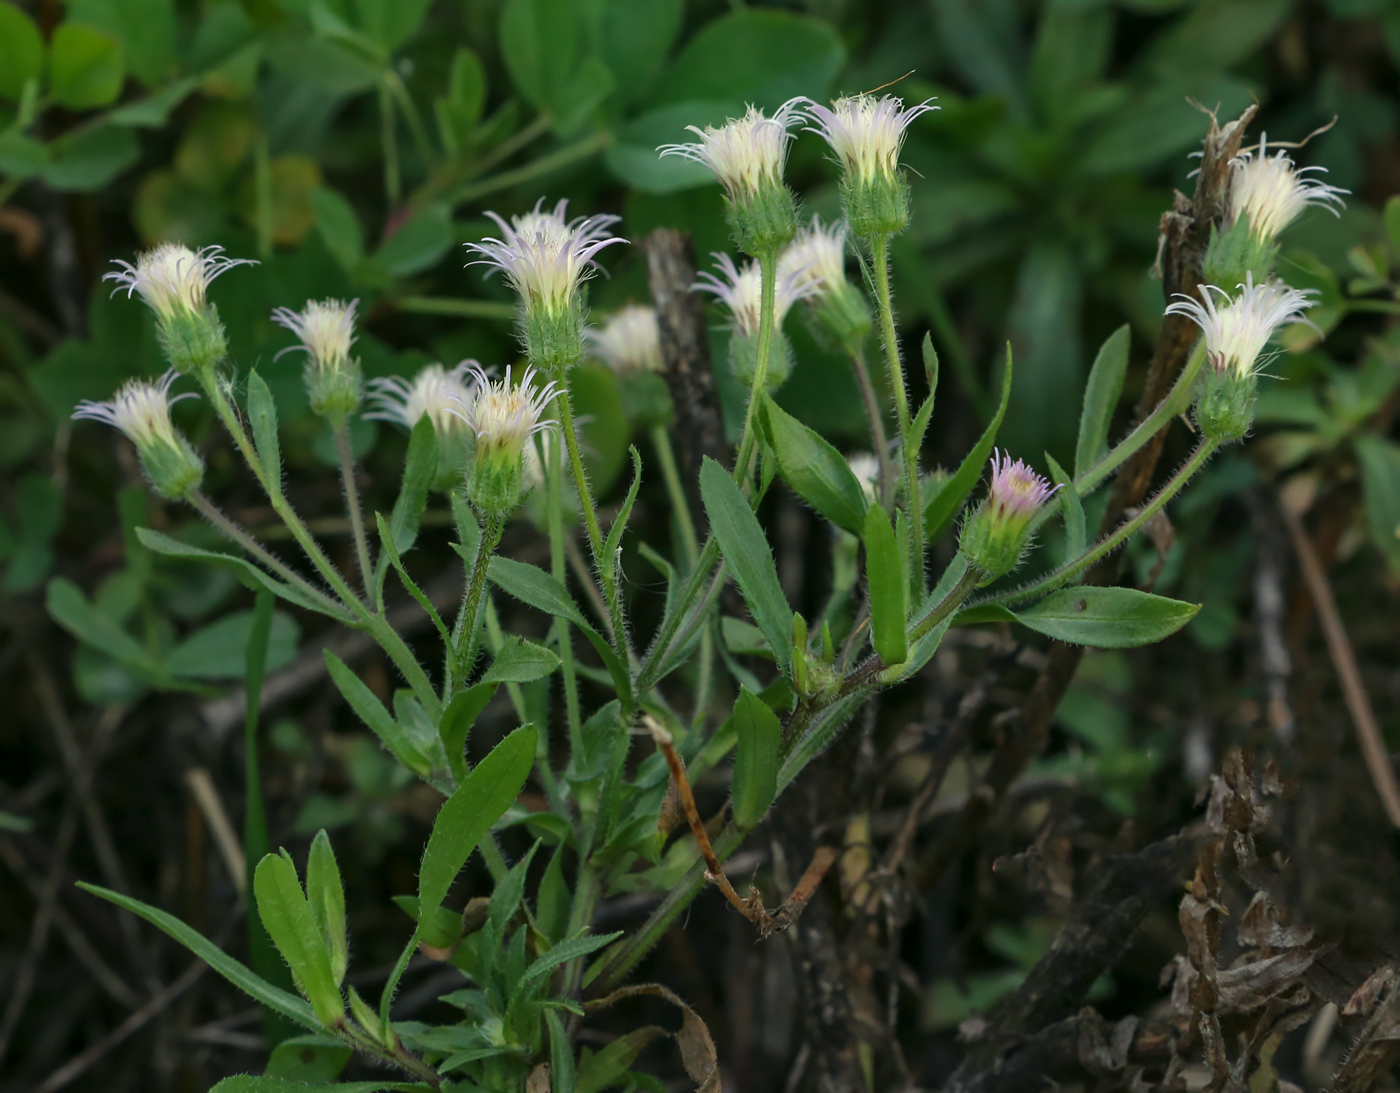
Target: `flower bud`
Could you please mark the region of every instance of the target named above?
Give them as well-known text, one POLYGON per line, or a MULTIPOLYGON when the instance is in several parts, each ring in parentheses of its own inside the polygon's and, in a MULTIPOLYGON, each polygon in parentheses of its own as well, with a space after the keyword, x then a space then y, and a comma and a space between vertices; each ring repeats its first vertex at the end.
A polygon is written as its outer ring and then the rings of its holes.
POLYGON ((831 643, 829 628, 823 623, 823 653, 815 654, 808 649, 809 636, 806 621, 800 614, 795 614, 793 620, 793 644, 791 660, 791 669, 794 692, 801 698, 823 698, 834 694, 840 689, 841 677, 833 668, 831 659, 824 655, 831 643))
POLYGON ((790 275, 794 285, 800 287, 811 284, 814 292, 807 299, 807 312, 813 332, 819 342, 832 349, 851 352, 859 348, 872 329, 872 317, 865 295, 846 278, 846 241, 848 229, 845 224, 825 226, 815 217, 781 254, 778 267, 779 281, 790 275))
POLYGON ((308 301, 303 311, 298 313, 284 307, 273 310, 272 319, 298 336, 301 343, 283 350, 278 355, 296 350, 307 352, 304 380, 313 412, 334 422, 342 422, 359 406, 363 392, 359 361, 350 359, 358 300, 346 303, 328 298, 323 301, 308 301))
POLYGON ((76 407, 72 418, 98 420, 118 428, 136 447, 143 469, 156 492, 167 499, 180 499, 199 486, 203 479, 204 463, 183 435, 174 427, 170 417, 170 406, 191 394, 170 398, 169 389, 179 374, 172 368, 154 383, 139 379, 128 381, 111 400, 99 403, 85 400, 76 407))
POLYGON ((432 488, 445 493, 461 483, 463 469, 467 461, 469 431, 466 418, 476 394, 475 385, 465 382, 476 362, 464 361, 449 371, 440 364, 428 364, 411 382, 398 377, 377 378, 369 382, 371 411, 363 415, 368 419, 393 422, 411 431, 425 415, 432 421, 438 448, 437 469, 432 488))
POLYGON ((841 193, 847 221, 856 237, 864 239, 891 235, 903 230, 909 223, 909 187, 898 162, 908 126, 921 114, 937 108, 926 102, 904 109, 902 98, 886 95, 880 98, 866 94, 836 99, 829 109, 813 102, 807 105, 808 117, 815 125, 809 129, 825 138, 842 165, 841 193))
POLYGON ((602 215, 565 220, 567 201, 560 201, 552 211, 541 211, 542 198, 531 212, 511 219, 509 224, 493 211, 487 213, 501 229, 501 238, 488 238, 477 244, 466 244, 469 252, 482 256, 472 263, 489 266, 488 274, 500 270, 521 298, 521 330, 529 361, 558 377, 584 354, 581 330, 584 314, 581 286, 597 267, 595 257, 605 246, 627 241, 611 235, 607 228, 621 219, 616 215, 602 215))
POLYGON ((797 229, 795 200, 783 179, 793 123, 802 120, 797 108, 802 99, 793 99, 779 107, 772 119, 751 105, 743 118, 729 119, 723 127, 686 127, 701 138, 698 143, 662 145, 658 150, 662 156, 674 155, 700 163, 712 171, 725 189, 729 221, 739 248, 754 259, 777 251, 792 239, 797 229))
MULTIPOLYGON (((715 254, 723 279, 707 271, 699 273, 703 281, 692 286, 696 290, 712 293, 725 305, 731 316, 730 364, 735 374, 746 387, 751 386, 758 362, 759 339, 762 315, 762 277, 759 262, 748 262, 741 271, 727 255, 715 254)), ((766 389, 776 391, 789 376, 793 363, 790 345, 782 332, 782 322, 794 303, 816 293, 816 283, 812 281, 799 285, 792 271, 786 275, 777 277, 775 288, 773 335, 765 381, 766 389)))
POLYGON ((103 279, 115 281, 117 290, 125 287, 129 296, 136 291, 156 314, 159 340, 168 362, 176 371, 191 373, 204 383, 227 352, 226 337, 215 306, 206 299, 207 286, 222 273, 238 265, 256 265, 255 261, 223 257, 222 247, 212 246, 193 251, 181 244, 164 243, 138 256, 136 265, 117 260, 120 270, 105 274, 103 279))
POLYGON ((995 451, 991 462, 992 477, 987 497, 982 504, 964 523, 959 546, 971 564, 991 579, 1005 575, 1018 567, 1028 543, 1031 520, 1057 490, 1020 460, 1013 462, 1003 453, 995 451))
POLYGON ((527 368, 518 385, 512 386, 509 365, 502 380, 493 382, 477 364, 471 369, 477 391, 475 398, 463 414, 475 438, 472 461, 467 473, 466 492, 474 507, 486 516, 507 517, 519 504, 522 494, 522 477, 525 445, 535 434, 559 427, 555 420, 542 420, 542 415, 559 390, 553 380, 538 388, 534 386, 535 368, 527 368))
POLYGON ((656 313, 653 308, 629 304, 612 315, 601 329, 584 329, 584 337, 594 355, 608 365, 617 377, 620 398, 629 422, 641 427, 666 424, 674 415, 674 408, 668 387, 661 374, 664 370, 656 313))

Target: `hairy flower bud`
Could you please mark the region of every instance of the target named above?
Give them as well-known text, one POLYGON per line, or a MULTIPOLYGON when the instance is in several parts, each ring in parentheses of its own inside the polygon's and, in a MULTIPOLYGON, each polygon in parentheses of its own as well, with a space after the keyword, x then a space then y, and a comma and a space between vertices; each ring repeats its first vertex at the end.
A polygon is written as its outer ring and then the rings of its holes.
POLYGON ((309 301, 300 313, 284 307, 272 311, 272 320, 298 335, 300 343, 283 350, 278 354, 300 350, 307 353, 304 380, 313 412, 335 421, 342 421, 359 406, 363 392, 359 362, 350 358, 358 300, 348 302, 329 299, 321 301, 309 301))
MULTIPOLYGON (((712 293, 725 305, 731 316, 730 363, 736 375, 746 386, 751 385, 757 365, 759 335, 762 316, 762 281, 760 263, 750 261, 740 270, 727 255, 715 253, 723 279, 705 270, 697 275, 703 280, 692 287, 697 290, 712 293)), ((782 332, 782 322, 793 304, 817 292, 817 282, 811 280, 798 285, 796 272, 790 270, 787 275, 778 277, 775 287, 774 327, 765 385, 770 392, 776 390, 787 379, 792 367, 791 347, 782 332)))
POLYGON ((412 381, 396 377, 377 378, 369 382, 371 410, 364 415, 368 419, 392 422, 412 430, 425 415, 433 423, 438 449, 438 463, 432 488, 445 492, 460 484, 468 452, 467 443, 469 432, 466 418, 477 391, 473 383, 466 382, 477 362, 465 360, 449 371, 437 363, 424 366, 412 381))
POLYGON ((463 416, 474 436, 474 451, 467 477, 467 494, 473 505, 486 515, 505 516, 515 510, 521 500, 524 451, 527 442, 538 433, 559 427, 556 421, 541 418, 559 390, 553 380, 538 388, 534 385, 536 370, 528 367, 517 385, 511 384, 511 368, 507 366, 504 379, 492 381, 480 365, 474 365, 472 371, 477 393, 470 406, 463 411, 463 416))
POLYGON ((620 398, 629 421, 642 427, 667 423, 672 418, 674 409, 669 390, 662 374, 664 370, 656 311, 652 308, 639 305, 628 305, 615 312, 600 329, 585 329, 584 337, 592 353, 611 368, 617 379, 620 398))
POLYGON ((804 100, 796 98, 780 106, 771 119, 751 105, 743 118, 729 119, 723 127, 686 127, 700 138, 699 142, 659 146, 661 156, 675 155, 701 164, 711 170, 725 189, 730 224, 740 249, 754 258, 773 253, 793 239, 796 229, 796 203, 783 178, 793 124, 802 119, 797 107, 804 100))
POLYGON ((596 254, 611 244, 625 242, 607 230, 621 218, 610 214, 566 220, 567 200, 561 200, 552 211, 542 211, 542 198, 531 212, 507 221, 492 211, 486 214, 500 227, 501 238, 486 238, 480 243, 466 244, 469 252, 482 256, 469 265, 480 264, 502 272, 521 298, 521 328, 529 361, 558 377, 583 355, 581 286, 597 267, 596 254))
POLYGON ((859 239, 892 235, 904 229, 909 223, 909 188, 898 161, 908 127, 919 115, 938 108, 926 102, 906 108, 899 97, 863 94, 834 100, 830 108, 808 101, 807 116, 815 124, 808 129, 821 135, 836 154, 842 166, 841 192, 848 225, 859 239))
POLYGON ((778 281, 790 276, 796 287, 811 285, 814 291, 807 299, 807 311, 813 331, 819 341, 834 349, 851 352, 859 348, 872 329, 872 317, 865 295, 846 277, 846 242, 848 231, 846 224, 825 225, 815 216, 810 225, 803 229, 781 254, 778 266, 778 281))
POLYGON ((120 270, 107 273, 103 279, 116 282, 116 292, 125 287, 129 296, 137 292, 156 314, 159 340, 164 354, 174 370, 191 373, 205 383, 227 352, 226 337, 215 306, 205 298, 209 283, 234 266, 258 264, 250 260, 225 258, 219 246, 208 246, 194 252, 182 244, 164 243, 138 256, 136 265, 117 260, 120 270))
POLYGON ((171 421, 170 407, 181 399, 195 397, 188 393, 171 399, 168 391, 180 374, 171 368, 156 383, 138 379, 128 381, 111 400, 103 402, 81 401, 75 409, 72 418, 98 420, 115 427, 130 439, 136 448, 144 471, 157 493, 169 499, 180 499, 202 482, 204 467, 203 461, 171 421))
POLYGON ((991 579, 1010 573, 1019 565, 1028 542, 1031 520, 1057 490, 1020 460, 1012 462, 1007 454, 994 452, 991 464, 992 476, 987 497, 982 504, 964 523, 959 546, 971 564, 991 579))

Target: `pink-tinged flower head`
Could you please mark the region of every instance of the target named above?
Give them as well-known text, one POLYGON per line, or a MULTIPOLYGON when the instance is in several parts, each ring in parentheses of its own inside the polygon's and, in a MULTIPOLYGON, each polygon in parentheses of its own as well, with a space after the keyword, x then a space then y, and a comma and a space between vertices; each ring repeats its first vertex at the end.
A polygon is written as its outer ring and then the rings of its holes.
POLYGON ((552 210, 544 211, 542 198, 531 212, 511 218, 509 223, 493 211, 486 214, 498 224, 501 238, 489 237, 478 243, 467 244, 468 251, 481 257, 469 264, 482 264, 503 272, 528 309, 541 308, 550 315, 565 313, 574 305, 579 285, 597 268, 596 255, 606 246, 627 241, 611 235, 608 229, 621 218, 610 213, 566 220, 567 200, 561 200, 552 210))
POLYGON ((844 170, 854 181, 869 183, 878 176, 888 179, 895 175, 907 128, 920 115, 938 108, 928 101, 906 108, 900 98, 888 94, 877 98, 869 93, 836 99, 829 108, 809 101, 806 108, 809 119, 815 124, 808 129, 822 136, 836 154, 844 170))
POLYGON ((207 286, 224 272, 238 265, 257 265, 253 260, 226 258, 221 246, 208 246, 195 251, 178 243, 164 243, 139 255, 135 265, 119 260, 114 263, 122 268, 104 275, 103 280, 115 281, 118 290, 125 288, 129 297, 133 292, 138 293, 163 321, 200 312, 205 307, 207 286))
POLYGON ((139 379, 128 380, 111 400, 100 402, 84 400, 75 408, 72 418, 97 420, 117 428, 135 445, 143 467, 157 491, 163 496, 174 499, 182 497, 202 480, 204 463, 171 421, 170 407, 185 398, 195 397, 189 393, 170 398, 170 388, 180 374, 171 369, 155 382, 139 379))
POLYGON ((300 340, 299 344, 284 349, 278 354, 300 350, 307 353, 312 364, 320 371, 337 371, 346 365, 355 337, 355 327, 358 299, 348 302, 329 299, 320 301, 308 301, 301 313, 282 306, 274 309, 271 316, 273 321, 294 333, 300 340))
POLYGON ((1270 339, 1281 326, 1297 322, 1311 323, 1303 313, 1316 303, 1310 298, 1316 290, 1295 290, 1275 279, 1256 285, 1250 273, 1235 296, 1215 285, 1202 285, 1200 301, 1180 293, 1164 313, 1184 315, 1196 323, 1202 330, 1210 363, 1218 373, 1230 372, 1242 378, 1256 375, 1264 364, 1263 354, 1270 339))
POLYGON ((474 381, 480 366, 474 361, 465 361, 450 370, 437 363, 425 365, 411 381, 398 377, 377 378, 369 382, 371 411, 365 414, 366 418, 393 422, 411 430, 423 416, 429 417, 439 437, 448 437, 465 432, 467 413, 478 390, 474 381))
MULTIPOLYGON (((707 271, 697 274, 702 280, 691 287, 696 290, 714 294, 730 312, 734 329, 742 334, 756 336, 760 327, 762 307, 762 284, 760 264, 754 260, 739 269, 727 254, 714 253, 723 278, 707 271)), ((806 267, 800 270, 791 268, 783 275, 778 276, 775 287, 775 328, 779 327, 794 303, 814 295, 820 282, 813 279, 799 280, 806 267)))
POLYGON ((991 462, 991 479, 986 499, 964 524, 960 538, 960 548, 971 564, 991 579, 1009 573, 1019 565, 1029 542, 1031 520, 1058 490, 1019 459, 1013 461, 1004 453, 995 450, 991 462))
POLYGON ((619 374, 664 370, 656 311, 650 307, 632 304, 621 308, 611 316, 601 328, 585 330, 584 337, 593 353, 619 374))
POLYGON ((1320 206, 1338 216, 1344 204, 1341 196, 1350 192, 1306 176, 1312 172, 1325 171, 1322 167, 1298 168, 1284 150, 1269 156, 1266 135, 1262 135, 1258 147, 1243 151, 1231 161, 1230 218, 1232 223, 1247 215, 1251 232, 1269 240, 1275 239, 1308 206, 1320 206))
POLYGON ((503 450, 522 456, 525 442, 536 434, 559 427, 557 421, 542 417, 560 390, 554 381, 536 386, 537 369, 527 368, 517 384, 512 384, 511 367, 507 365, 503 379, 493 381, 480 364, 473 363, 470 372, 476 391, 476 397, 457 411, 476 437, 479 458, 483 449, 503 450))
POLYGON ((662 156, 675 155, 704 165, 717 177, 732 200, 742 202, 759 195, 763 190, 782 186, 789 144, 793 138, 791 127, 802 118, 797 106, 804 100, 796 98, 779 107, 771 119, 752 105, 741 119, 728 119, 723 126, 685 127, 700 138, 698 142, 662 145, 657 149, 662 156))
POLYGON ((1008 526, 1025 526, 1036 512, 1043 506, 1058 489, 1020 460, 1012 461, 1006 453, 994 451, 991 463, 992 473, 987 502, 993 519, 1008 526))

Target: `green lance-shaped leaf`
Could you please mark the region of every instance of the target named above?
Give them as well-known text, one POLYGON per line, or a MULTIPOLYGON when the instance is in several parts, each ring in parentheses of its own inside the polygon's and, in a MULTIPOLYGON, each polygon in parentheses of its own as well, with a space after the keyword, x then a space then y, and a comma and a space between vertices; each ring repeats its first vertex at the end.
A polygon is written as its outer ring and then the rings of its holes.
POLYGON ((1064 559, 1066 563, 1076 559, 1086 550, 1087 542, 1086 517, 1082 502, 1070 478, 1054 458, 1047 451, 1046 458, 1053 479, 1059 488, 1056 495, 1060 502, 1066 535, 1066 542, 1064 559))
POLYGON ((908 607, 906 578, 899 543, 888 517, 881 508, 872 505, 867 511, 864 530, 866 554, 866 574, 870 599, 872 646, 888 668, 903 663, 908 654, 906 632, 908 607))
POLYGON ((775 712, 757 696, 742 687, 733 712, 737 743, 736 755, 732 781, 732 805, 734 822, 742 830, 750 830, 761 822, 776 797, 781 743, 781 724, 775 712))
POLYGON ((290 857, 283 851, 278 854, 267 854, 258 865, 254 875, 254 892, 260 917, 269 935, 287 963, 323 1025, 333 1027, 340 1021, 344 1011, 344 1004, 332 969, 331 954, 317 924, 290 857))
POLYGON ((915 452, 921 451, 925 434, 929 425, 934 407, 939 371, 939 359, 931 341, 930 335, 926 333, 921 345, 929 391, 928 395, 918 411, 912 424, 909 444, 915 452))
POLYGON ((1008 405, 1012 379, 1012 350, 1008 342, 1006 353, 1001 395, 998 409, 977 443, 944 486, 929 502, 924 511, 926 542, 931 546, 947 531, 980 478, 990 456, 1008 405))
POLYGON ((279 497, 282 489, 282 474, 277 412, 275 402, 266 383, 257 372, 252 371, 248 380, 248 411, 255 446, 266 476, 268 490, 279 497))
POLYGON ((1121 393, 1128 363, 1130 340, 1130 327, 1125 323, 1106 339, 1096 357, 1086 385, 1076 447, 1075 476, 1082 474, 1105 453, 1111 421, 1121 393))
POLYGON ((440 906, 457 874, 480 841, 517 798, 533 766, 536 744, 536 730, 532 725, 514 731, 497 745, 462 782, 438 813, 421 863, 419 889, 419 908, 425 918, 440 906))
POLYGON ((348 935, 344 891, 338 865, 327 833, 323 828, 312 841, 306 871, 306 893, 313 917, 330 954, 333 977, 337 985, 343 983, 348 965, 348 935))
POLYGON ((797 494, 825 518, 853 534, 860 535, 867 503, 865 494, 845 458, 821 436, 785 412, 764 393, 762 407, 763 421, 782 476, 797 494))
POLYGON ((502 683, 506 682, 527 683, 546 677, 557 669, 560 663, 558 656, 550 649, 520 637, 513 637, 506 640, 493 662, 481 678, 480 683, 502 683))
POLYGON ((1044 635, 1070 643, 1102 648, 1127 648, 1156 643, 1180 629, 1196 615, 1201 606, 1127 588, 1115 587, 1081 586, 1057 590, 1030 608, 1014 612, 1000 604, 992 603, 973 606, 956 617, 955 623, 960 626, 1013 620, 1044 635))
POLYGON ((467 775, 465 748, 469 732, 476 719, 494 696, 498 687, 497 683, 482 682, 456 694, 442 716, 439 726, 439 732, 452 776, 459 785, 467 775))
POLYGON ((787 669, 790 652, 791 611, 781 590, 773 557, 761 526, 741 491, 722 466, 706 457, 700 477, 702 499, 713 533, 742 593, 745 602, 783 669, 787 669))
POLYGON ((413 743, 407 732, 403 729, 378 699, 350 668, 327 648, 323 653, 330 675, 346 701, 366 725, 376 734, 387 749, 402 763, 423 778, 431 774, 432 764, 413 743))
POLYGON ((119 893, 83 882, 77 882, 79 888, 110 902, 144 919, 184 946, 230 982, 264 1005, 314 1030, 320 1027, 312 1008, 303 1000, 265 981, 240 962, 226 954, 212 942, 178 919, 159 909, 119 893))

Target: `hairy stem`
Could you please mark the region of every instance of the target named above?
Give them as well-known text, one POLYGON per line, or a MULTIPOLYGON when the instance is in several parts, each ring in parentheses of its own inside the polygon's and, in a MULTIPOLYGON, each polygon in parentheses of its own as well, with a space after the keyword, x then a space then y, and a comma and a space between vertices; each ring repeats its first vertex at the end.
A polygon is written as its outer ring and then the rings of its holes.
POLYGON ((775 250, 759 256, 761 276, 761 303, 759 337, 756 362, 740 446, 734 468, 734 480, 741 484, 746 481, 757 441, 757 415, 760 398, 766 391, 766 380, 775 327, 775 309, 777 254, 775 250))
POLYGON ((347 420, 343 418, 332 423, 338 456, 347 512, 350 522, 366 598, 371 597, 374 586, 373 568, 355 476, 354 463, 347 420))
MULTIPOLYGON (((544 443, 552 446, 552 454, 547 466, 546 489, 547 520, 551 559, 551 573, 562 585, 566 585, 565 533, 563 527, 562 494, 562 439, 556 435, 545 439, 544 443)), ((573 653, 571 631, 567 620, 556 618, 553 624, 561 665, 571 751, 573 755, 584 755, 581 731, 581 717, 577 678, 573 653)))
POLYGON ((453 660, 453 692, 463 688, 477 654, 481 629, 480 610, 490 559, 500 538, 503 526, 503 518, 493 513, 487 516, 482 528, 476 557, 473 564, 455 638, 453 660))

